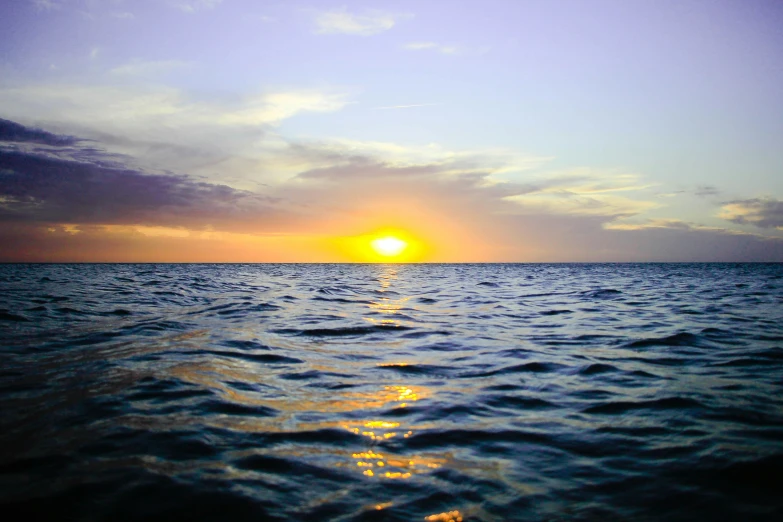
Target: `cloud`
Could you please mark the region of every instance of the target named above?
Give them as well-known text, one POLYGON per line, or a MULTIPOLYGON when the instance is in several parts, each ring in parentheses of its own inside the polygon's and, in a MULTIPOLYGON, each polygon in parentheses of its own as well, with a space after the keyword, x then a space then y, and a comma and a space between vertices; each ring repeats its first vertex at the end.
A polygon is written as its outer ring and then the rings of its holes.
POLYGON ((734 223, 746 225, 753 225, 757 227, 767 229, 772 228, 783 230, 783 201, 777 199, 773 197, 763 197, 750 199, 729 201, 722 205, 719 217, 734 223))
POLYGON ((30 3, 34 6, 37 11, 47 11, 58 10, 62 7, 62 3, 54 0, 30 0, 30 3))
POLYGON ((422 42, 412 42, 405 45, 404 48, 413 51, 430 51, 448 55, 470 55, 477 56, 487 53, 490 49, 490 47, 486 46, 471 48, 463 46, 453 45, 447 45, 429 41, 422 42))
POLYGON ((701 185, 695 188, 694 195, 701 197, 709 197, 718 195, 722 192, 716 187, 711 185, 701 185))
POLYGON ((168 4, 186 13, 194 13, 199 11, 212 9, 221 4, 223 0, 169 0, 168 4))
POLYGON ((374 10, 367 11, 362 15, 350 13, 345 8, 337 10, 315 12, 316 34, 345 34, 363 36, 371 36, 390 29, 401 19, 409 16, 374 10))
MULTIPOLYGON (((100 126, 105 123, 130 125, 135 124, 151 127, 187 128, 196 125, 277 125, 283 120, 304 112, 333 112, 341 109, 349 103, 345 92, 309 89, 266 92, 241 98, 207 102, 189 97, 178 89, 163 87, 150 87, 131 85, 117 86, 101 85, 55 84, 14 88, 0 89, 0 108, 18 119, 38 117, 53 121, 100 126)), ((185 62, 139 62, 130 63, 112 70, 113 75, 125 76, 160 72, 188 66, 185 62)))
POLYGON ((433 103, 426 103, 424 104, 417 104, 401 105, 387 106, 375 107, 372 109, 379 110, 398 109, 411 108, 424 107, 440 105, 433 103))
POLYGON ((168 170, 212 177, 218 171, 223 182, 244 187, 254 186, 259 175, 275 177, 291 176, 296 173, 281 170, 270 164, 269 155, 286 146, 285 142, 274 136, 276 129, 287 119, 304 114, 316 114, 338 111, 350 103, 348 93, 337 89, 306 89, 264 92, 249 96, 203 100, 186 94, 177 89, 153 86, 144 81, 130 83, 126 80, 130 76, 117 76, 123 79, 124 86, 63 84, 39 85, 0 89, 0 114, 23 124, 46 127, 60 133, 74 134, 99 141, 106 150, 131 156, 147 170, 168 170))
POLYGON ((442 54, 454 54, 458 52, 458 48, 455 46, 438 44, 434 42, 414 42, 404 45, 405 49, 412 50, 430 50, 438 52, 442 54))
POLYGON ((186 175, 172 174, 151 174, 129 166, 126 158, 81 145, 76 139, 68 136, 58 137, 50 133, 29 129, 20 132, 18 125, 3 124, 2 129, 12 128, 13 145, 23 140, 33 145, 42 143, 50 147, 26 149, 15 146, 0 145, 0 220, 4 222, 143 225, 150 226, 181 226, 191 228, 215 227, 231 230, 250 224, 256 231, 264 228, 257 224, 270 216, 287 213, 276 208, 277 199, 215 183, 207 183, 186 175))
POLYGON ((510 196, 508 199, 517 203, 526 209, 541 212, 572 215, 588 215, 603 216, 615 219, 631 217, 662 205, 657 202, 621 194, 639 192, 649 189, 651 185, 640 183, 639 176, 632 174, 592 172, 586 168, 566 174, 553 173, 538 182, 539 188, 526 194, 510 196))
POLYGON ((348 103, 344 94, 337 94, 303 90, 271 93, 247 99, 242 109, 224 113, 218 121, 228 124, 260 125, 277 123, 302 112, 334 112, 340 110, 348 103))
POLYGON ((626 222, 622 221, 605 223, 603 228, 609 230, 618 230, 633 231, 655 229, 688 230, 689 231, 707 231, 718 232, 728 234, 746 234, 746 233, 738 231, 715 227, 709 227, 695 223, 671 218, 659 218, 657 219, 648 219, 641 222, 626 222))
POLYGON ((185 69, 193 66, 192 62, 187 62, 174 60, 152 61, 146 61, 137 59, 123 65, 114 68, 109 71, 110 75, 125 77, 148 77, 157 76, 185 69))

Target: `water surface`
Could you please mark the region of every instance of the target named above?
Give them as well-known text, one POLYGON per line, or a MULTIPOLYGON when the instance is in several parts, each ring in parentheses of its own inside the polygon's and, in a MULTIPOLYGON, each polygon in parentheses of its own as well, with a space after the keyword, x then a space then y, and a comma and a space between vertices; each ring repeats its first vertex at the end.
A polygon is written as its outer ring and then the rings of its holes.
POLYGON ((782 520, 783 514, 783 264, 368 265, 61 265, 0 265, 0 504, 24 509, 28 516, 76 520, 653 520, 782 520))

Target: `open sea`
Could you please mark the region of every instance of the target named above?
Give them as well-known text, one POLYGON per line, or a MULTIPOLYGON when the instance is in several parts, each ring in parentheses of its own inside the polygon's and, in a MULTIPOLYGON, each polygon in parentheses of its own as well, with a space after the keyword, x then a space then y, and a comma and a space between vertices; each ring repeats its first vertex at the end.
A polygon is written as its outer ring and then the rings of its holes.
POLYGON ((31 520, 399 521, 614 520, 783 520, 783 264, 452 264, 408 265, 298 264, 12 264, 0 266, 0 507, 31 520))

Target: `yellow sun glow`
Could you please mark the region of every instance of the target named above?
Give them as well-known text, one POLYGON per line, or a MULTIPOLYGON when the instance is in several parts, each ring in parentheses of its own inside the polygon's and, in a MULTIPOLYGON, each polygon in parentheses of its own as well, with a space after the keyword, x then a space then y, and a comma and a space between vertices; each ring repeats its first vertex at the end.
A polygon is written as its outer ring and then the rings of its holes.
POLYGON ((387 236, 383 237, 377 238, 370 242, 372 249, 377 253, 383 256, 391 257, 400 255, 407 247, 408 243, 405 241, 393 236, 387 236))

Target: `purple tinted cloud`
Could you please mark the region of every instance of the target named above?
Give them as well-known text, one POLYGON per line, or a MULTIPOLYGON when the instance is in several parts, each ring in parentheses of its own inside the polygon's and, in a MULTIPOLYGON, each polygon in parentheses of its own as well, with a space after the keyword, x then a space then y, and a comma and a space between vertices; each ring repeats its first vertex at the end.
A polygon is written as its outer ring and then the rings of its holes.
POLYGON ((68 136, 61 136, 2 120, 0 127, 0 135, 5 142, 13 141, 12 146, 0 146, 0 218, 4 221, 21 221, 51 223, 136 224, 199 227, 258 220, 271 213, 275 199, 217 184, 202 182, 181 174, 152 174, 127 166, 119 155, 108 155, 99 149, 75 147, 81 140, 68 136), (54 148, 23 147, 40 144, 54 148))
POLYGON ((54 146, 68 146, 75 145, 83 140, 70 136, 57 135, 40 129, 32 129, 12 121, 0 118, 0 142, 4 141, 9 142, 22 142, 54 146))

